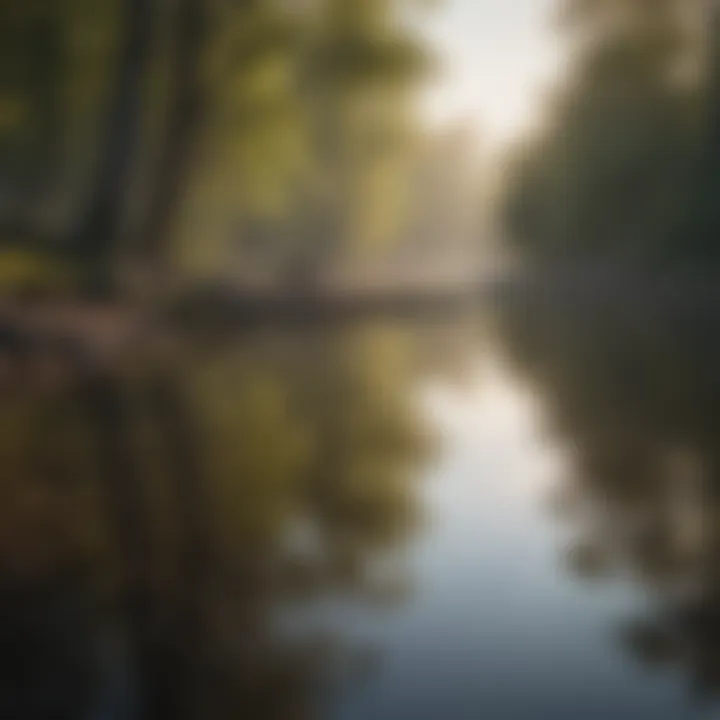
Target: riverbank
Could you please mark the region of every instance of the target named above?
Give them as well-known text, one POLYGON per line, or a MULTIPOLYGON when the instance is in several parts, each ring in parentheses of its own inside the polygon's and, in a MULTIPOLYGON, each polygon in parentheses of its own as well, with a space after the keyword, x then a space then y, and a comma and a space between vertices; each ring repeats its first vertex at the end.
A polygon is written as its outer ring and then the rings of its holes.
POLYGON ((720 303, 720 274, 707 270, 672 272, 643 272, 618 268, 528 268, 457 285, 391 289, 382 292, 364 291, 254 291, 213 287, 196 289, 160 306, 138 304, 122 301, 94 301, 82 298, 25 302, 17 301, 0 303, 0 343, 43 343, 77 345, 102 358, 127 352, 155 337, 193 329, 234 331, 250 326, 291 323, 340 322, 380 316, 429 318, 469 312, 479 303, 493 302, 536 303, 545 301, 620 305, 720 303))

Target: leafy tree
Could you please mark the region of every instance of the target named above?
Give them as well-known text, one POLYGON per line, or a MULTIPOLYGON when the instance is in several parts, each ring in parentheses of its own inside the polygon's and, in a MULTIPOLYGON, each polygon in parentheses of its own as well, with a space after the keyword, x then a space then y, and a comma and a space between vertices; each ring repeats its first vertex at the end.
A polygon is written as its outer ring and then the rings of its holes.
POLYGON ((389 233, 378 209, 398 175, 395 171, 412 115, 409 99, 425 55, 400 16, 409 10, 393 0, 320 0, 299 9, 280 1, 112 0, 101 7, 86 0, 53 0, 47 3, 1 4, 3 81, 0 93, 0 242, 31 252, 44 251, 82 265, 98 286, 112 286, 123 267, 145 267, 145 284, 158 284, 177 259, 192 270, 217 274, 229 266, 243 266, 237 236, 262 237, 264 265, 277 274, 310 274, 346 248, 389 233))
POLYGON ((638 3, 604 2, 573 2, 566 5, 565 28, 573 43, 573 66, 564 87, 550 109, 546 127, 518 151, 503 208, 508 236, 527 256, 542 260, 622 261, 645 265, 715 257, 717 246, 707 191, 718 171, 706 162, 715 145, 708 112, 715 90, 703 58, 713 38, 701 32, 691 4, 665 0, 638 3))

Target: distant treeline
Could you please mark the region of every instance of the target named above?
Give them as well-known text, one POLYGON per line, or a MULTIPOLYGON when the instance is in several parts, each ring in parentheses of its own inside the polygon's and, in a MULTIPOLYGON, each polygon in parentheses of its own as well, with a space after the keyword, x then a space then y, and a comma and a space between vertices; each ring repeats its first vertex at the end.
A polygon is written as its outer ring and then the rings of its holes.
POLYGON ((542 128, 518 149, 508 176, 501 212, 509 242, 520 256, 536 261, 602 262, 656 266, 694 265, 720 261, 720 12, 707 3, 684 0, 654 0, 627 2, 572 0, 564 4, 560 17, 561 31, 568 37, 570 62, 565 82, 551 102, 542 128))

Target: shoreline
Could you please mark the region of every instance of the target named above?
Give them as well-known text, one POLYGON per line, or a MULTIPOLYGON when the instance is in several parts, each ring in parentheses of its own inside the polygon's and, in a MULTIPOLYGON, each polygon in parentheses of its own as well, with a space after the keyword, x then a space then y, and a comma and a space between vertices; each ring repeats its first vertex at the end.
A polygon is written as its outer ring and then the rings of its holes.
POLYGON ((231 288, 206 288, 188 293, 162 306, 140 305, 129 300, 99 301, 86 298, 0 301, 0 344, 12 336, 33 339, 94 345, 108 352, 139 342, 151 334, 203 327, 231 330, 266 324, 339 322, 378 317, 412 318, 454 315, 472 311, 478 304, 559 301, 610 305, 629 303, 635 305, 714 304, 720 301, 720 272, 701 271, 663 272, 572 268, 526 268, 456 286, 373 291, 326 291, 262 292, 231 288))

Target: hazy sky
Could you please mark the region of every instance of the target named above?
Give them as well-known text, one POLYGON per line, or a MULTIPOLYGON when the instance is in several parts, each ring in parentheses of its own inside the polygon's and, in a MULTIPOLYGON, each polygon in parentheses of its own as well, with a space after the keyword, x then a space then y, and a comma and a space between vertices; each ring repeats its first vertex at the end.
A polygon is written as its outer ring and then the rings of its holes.
POLYGON ((551 24, 551 11, 557 0, 445 0, 444 5, 432 14, 428 29, 431 39, 439 50, 444 66, 428 98, 429 112, 434 119, 467 118, 477 124, 480 136, 493 142, 506 140, 532 121, 541 88, 546 86, 557 65, 558 51, 551 24))

